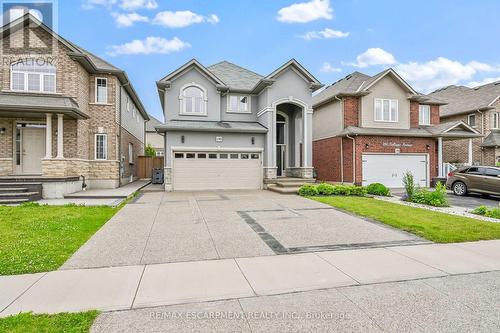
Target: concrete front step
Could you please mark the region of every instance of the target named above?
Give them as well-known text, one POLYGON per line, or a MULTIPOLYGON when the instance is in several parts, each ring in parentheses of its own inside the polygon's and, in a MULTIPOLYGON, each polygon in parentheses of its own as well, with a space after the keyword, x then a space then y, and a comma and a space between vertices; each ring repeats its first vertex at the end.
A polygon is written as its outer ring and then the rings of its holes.
POLYGON ((24 187, 1 187, 0 185, 0 193, 11 192, 28 192, 28 188, 24 187))
POLYGON ((43 186, 41 182, 21 181, 12 181, 10 182, 0 182, 0 204, 16 204, 29 201, 36 201, 42 199, 42 194, 43 186))
POLYGON ((19 204, 31 201, 27 198, 18 198, 16 199, 0 199, 0 205, 15 204, 19 204))
POLYGON ((271 184, 267 186, 267 188, 268 190, 282 194, 297 194, 298 190, 299 190, 300 186, 286 187, 280 186, 276 184, 271 184))
MULTIPOLYGON (((300 187, 305 184, 307 183, 305 182, 299 182, 301 181, 293 182, 284 182, 278 181, 275 185, 279 186, 280 187, 300 187)), ((309 183, 311 182, 306 182, 309 183)))
POLYGON ((39 195, 39 192, 11 192, 7 193, 0 193, 0 199, 4 199, 21 198, 25 198, 30 199, 34 198, 39 195))

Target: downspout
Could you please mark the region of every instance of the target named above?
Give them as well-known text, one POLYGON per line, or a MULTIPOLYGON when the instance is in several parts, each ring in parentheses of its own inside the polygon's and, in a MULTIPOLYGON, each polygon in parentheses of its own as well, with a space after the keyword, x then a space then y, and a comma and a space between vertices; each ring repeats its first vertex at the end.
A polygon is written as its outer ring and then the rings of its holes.
MULTIPOLYGON (((485 142, 484 141, 484 127, 485 121, 484 116, 484 112, 483 112, 478 109, 477 112, 479 112, 481 115, 481 143, 485 142)), ((481 163, 483 166, 484 162, 484 150, 485 149, 481 148, 481 163)))
MULTIPOLYGON (((340 152, 340 166, 341 182, 343 185, 344 181, 344 174, 343 155, 343 137, 341 137, 340 152)), ((345 127, 344 120, 344 116, 343 99, 341 99, 337 96, 335 94, 335 99, 337 99, 340 103, 341 108, 341 112, 343 127, 345 127)))
POLYGON ((355 138, 351 137, 350 135, 346 135, 346 137, 352 140, 353 144, 353 158, 352 156, 353 162, 353 184, 355 184, 356 176, 356 161, 355 156, 356 158, 355 152, 356 154, 355 142, 355 138))
POLYGON ((119 181, 120 187, 122 184, 122 170, 124 170, 124 165, 122 169, 122 115, 122 91, 123 87, 129 84, 129 80, 123 84, 120 84, 119 95, 119 138, 118 147, 119 175, 119 181))

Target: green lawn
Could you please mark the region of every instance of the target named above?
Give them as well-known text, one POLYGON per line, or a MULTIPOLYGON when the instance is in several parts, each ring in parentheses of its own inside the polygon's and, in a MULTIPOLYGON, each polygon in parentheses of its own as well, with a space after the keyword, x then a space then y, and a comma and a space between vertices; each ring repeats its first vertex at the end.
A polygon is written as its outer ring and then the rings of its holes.
POLYGON ((24 206, 0 206, 0 275, 8 275, 41 272, 54 270, 58 268, 106 222, 120 209, 104 206, 95 207, 73 206, 45 206, 26 205, 24 206))
POLYGON ((355 214, 373 219, 399 229, 413 233, 421 237, 435 242, 442 243, 474 241, 481 240, 500 239, 500 223, 487 222, 465 217, 451 215, 413 207, 377 200, 372 198, 358 197, 332 196, 334 197, 310 197, 312 199, 355 214))
POLYGON ((88 311, 90 312, 74 313, 63 313, 52 315, 34 315, 30 313, 25 313, 0 319, 0 332, 17 333, 52 333, 56 332, 73 333, 88 332, 93 322, 99 313, 96 311, 88 311))

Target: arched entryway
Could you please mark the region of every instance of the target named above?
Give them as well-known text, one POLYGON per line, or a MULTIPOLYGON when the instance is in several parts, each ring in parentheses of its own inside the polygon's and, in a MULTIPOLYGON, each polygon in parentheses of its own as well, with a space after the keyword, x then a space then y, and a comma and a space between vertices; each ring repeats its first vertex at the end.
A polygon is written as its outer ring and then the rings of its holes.
POLYGON ((299 168, 303 166, 303 144, 304 137, 303 124, 303 108, 297 104, 286 102, 276 106, 275 139, 276 177, 292 176, 291 170, 295 168, 299 168))
POLYGON ((289 158, 287 158, 288 149, 289 143, 289 119, 288 115, 281 111, 277 111, 276 118, 276 156, 277 176, 280 177, 285 176, 289 158))

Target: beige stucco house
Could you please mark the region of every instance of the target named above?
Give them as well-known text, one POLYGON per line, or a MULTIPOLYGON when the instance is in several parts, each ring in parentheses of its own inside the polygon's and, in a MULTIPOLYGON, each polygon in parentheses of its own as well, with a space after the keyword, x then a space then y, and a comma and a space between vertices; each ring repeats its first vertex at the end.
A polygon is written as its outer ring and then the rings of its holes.
POLYGON ((31 15, 27 14, 2 28, 2 62, 0 66, 0 183, 36 182, 42 185, 44 197, 61 197, 68 193, 81 190, 83 182, 90 188, 114 188, 134 180, 136 176, 135 160, 144 150, 145 123, 149 118, 125 72, 58 35, 31 15))
POLYGON ((146 146, 151 145, 156 152, 156 156, 164 156, 164 137, 156 131, 155 127, 163 125, 161 121, 154 117, 150 115, 150 120, 146 124, 146 134, 145 132, 146 146))

